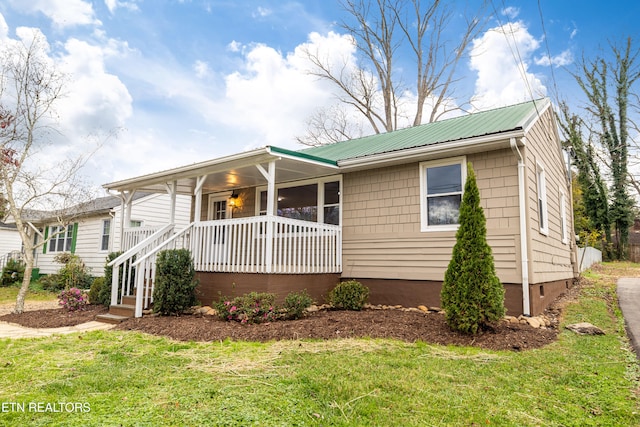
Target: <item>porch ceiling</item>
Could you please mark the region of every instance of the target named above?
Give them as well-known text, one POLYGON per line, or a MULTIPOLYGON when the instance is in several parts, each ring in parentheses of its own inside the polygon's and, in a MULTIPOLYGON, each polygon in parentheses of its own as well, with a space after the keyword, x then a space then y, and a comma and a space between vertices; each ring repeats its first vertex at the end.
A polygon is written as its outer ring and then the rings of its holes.
POLYGON ((190 165, 110 183, 103 185, 104 189, 121 192, 126 191, 167 192, 166 184, 177 181, 177 194, 194 194, 198 177, 206 176, 203 186, 203 192, 229 191, 234 189, 250 187, 266 184, 266 180, 256 165, 261 165, 266 169, 269 161, 276 161, 276 182, 286 182, 335 174, 338 170, 337 164, 325 160, 301 156, 273 147, 264 147, 256 150, 201 162, 190 165))

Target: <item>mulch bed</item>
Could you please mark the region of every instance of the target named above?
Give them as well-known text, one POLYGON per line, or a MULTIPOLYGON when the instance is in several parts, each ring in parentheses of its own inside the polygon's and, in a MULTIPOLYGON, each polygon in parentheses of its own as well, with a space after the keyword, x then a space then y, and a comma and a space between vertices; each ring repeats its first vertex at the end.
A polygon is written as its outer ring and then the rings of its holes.
POLYGON ((27 311, 20 314, 12 313, 0 316, 0 321, 13 323, 32 328, 54 328, 68 326, 73 326, 90 321, 95 320, 96 315, 108 313, 108 309, 100 305, 88 305, 84 310, 69 312, 62 308, 27 311))
POLYGON ((442 314, 409 312, 393 309, 388 310, 338 311, 319 311, 299 320, 279 321, 261 324, 245 324, 223 321, 215 317, 193 315, 157 317, 145 317, 127 320, 116 327, 121 330, 134 330, 164 336, 183 341, 217 341, 229 339, 239 341, 257 341, 264 342, 276 340, 358 338, 362 337, 379 338, 391 338, 409 342, 422 341, 434 344, 472 346, 496 350, 522 350, 542 347, 556 340, 558 331, 554 329, 535 329, 527 325, 500 322, 495 329, 472 336, 452 332, 447 325, 442 314))
MULTIPOLYGON (((323 310, 311 313, 304 319, 256 324, 245 324, 223 321, 216 317, 199 315, 165 316, 148 316, 128 320, 116 326, 116 330, 130 330, 168 337, 182 341, 201 341, 206 342, 227 340, 264 342, 276 340, 314 339, 325 340, 344 338, 389 338, 410 342, 421 341, 434 344, 471 346, 494 350, 509 350, 518 351, 543 347, 557 339, 559 319, 565 305, 577 295, 579 286, 575 286, 559 298, 545 311, 545 315, 552 320, 553 327, 537 329, 524 324, 500 322, 493 328, 472 336, 460 334, 450 330, 442 314, 405 311, 396 309, 380 310, 345 311, 323 310)), ((69 313, 62 309, 38 310, 0 316, 0 320, 35 328, 49 328, 74 325, 95 319, 96 314, 106 313, 107 309, 101 306, 89 306, 87 310, 69 313)))

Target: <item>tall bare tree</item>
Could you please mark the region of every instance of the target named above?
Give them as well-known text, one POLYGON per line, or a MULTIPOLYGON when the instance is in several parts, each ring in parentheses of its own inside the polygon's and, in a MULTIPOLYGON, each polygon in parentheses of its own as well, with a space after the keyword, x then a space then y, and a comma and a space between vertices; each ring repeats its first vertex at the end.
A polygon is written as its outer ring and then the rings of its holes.
POLYGON ((358 63, 354 64, 346 57, 336 62, 327 54, 308 48, 305 53, 312 64, 311 74, 332 83, 340 107, 320 111, 308 121, 308 133, 296 139, 305 145, 316 145, 351 138, 349 126, 344 126, 344 118, 350 110, 357 112, 376 134, 397 129, 403 122, 413 126, 426 122, 432 122, 447 111, 447 99, 453 96, 457 65, 471 42, 484 27, 484 4, 466 21, 466 25, 453 41, 447 31, 460 12, 453 5, 442 0, 343 0, 342 5, 348 16, 340 25, 351 37, 355 46, 358 63), (412 58, 416 79, 412 89, 403 80, 403 67, 398 56, 408 54, 412 58), (412 92, 412 110, 407 112, 407 106, 402 99, 407 92, 412 92), (428 100, 430 109, 425 111, 428 100))
POLYGON ((41 232, 24 219, 27 210, 36 207, 61 213, 58 218, 61 225, 65 225, 67 212, 65 208, 85 199, 87 194, 78 173, 89 155, 83 154, 74 158, 66 158, 53 164, 43 164, 37 161, 39 152, 52 143, 56 124, 55 104, 63 95, 66 76, 60 72, 48 56, 48 45, 43 35, 35 30, 31 38, 20 41, 11 41, 0 47, 0 191, 7 199, 7 212, 15 222, 22 241, 26 266, 23 281, 16 300, 15 312, 20 313, 24 310, 24 301, 27 294, 34 262, 34 249, 46 243, 44 237, 34 244, 34 234, 41 232))
POLYGON ((629 37, 623 47, 611 45, 614 61, 608 61, 601 57, 590 60, 582 59, 579 73, 574 74, 575 79, 587 97, 586 111, 594 125, 588 128, 592 136, 598 139, 600 151, 603 155, 601 159, 608 171, 608 178, 610 182, 610 196, 609 217, 615 233, 615 258, 624 259, 627 248, 629 227, 632 223, 632 213, 633 201, 629 194, 629 187, 634 181, 634 175, 629 172, 629 149, 634 143, 629 131, 635 126, 629 115, 630 101, 635 97, 634 88, 640 77, 640 66, 637 62, 640 51, 633 48, 632 41, 629 37))

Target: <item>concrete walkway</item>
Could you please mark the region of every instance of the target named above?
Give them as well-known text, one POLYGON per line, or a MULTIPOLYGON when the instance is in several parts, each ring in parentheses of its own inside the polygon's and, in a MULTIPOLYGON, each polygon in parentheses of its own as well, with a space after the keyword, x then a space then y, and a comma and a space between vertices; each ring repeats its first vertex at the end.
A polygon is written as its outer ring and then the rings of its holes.
POLYGON ((55 328, 37 329, 24 327, 16 324, 4 322, 0 322, 0 339, 5 338, 29 338, 46 337, 57 334, 67 334, 77 332, 86 332, 96 330, 104 330, 112 328, 115 325, 94 321, 90 321, 76 326, 55 328))
POLYGON ((631 340, 631 344, 637 356, 640 358, 640 278, 620 278, 617 282, 617 292, 619 304, 624 317, 628 336, 631 340))

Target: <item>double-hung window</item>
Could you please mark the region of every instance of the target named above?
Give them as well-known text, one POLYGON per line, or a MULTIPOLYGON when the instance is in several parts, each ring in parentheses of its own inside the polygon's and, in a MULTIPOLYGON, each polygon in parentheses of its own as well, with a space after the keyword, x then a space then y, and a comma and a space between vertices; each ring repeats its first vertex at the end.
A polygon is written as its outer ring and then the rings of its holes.
POLYGON ((426 162, 420 163, 421 217, 421 231, 456 230, 459 224, 459 216, 464 184, 466 177, 466 162, 464 156, 450 159, 426 162))
POLYGON ((559 188, 560 198, 559 202, 560 206, 560 225, 561 241, 564 245, 568 243, 567 230, 567 225, 566 206, 565 208, 566 202, 566 198, 565 193, 562 188, 559 188))
POLYGON ((109 248, 110 235, 111 225, 111 219, 107 219, 102 221, 102 226, 101 245, 100 250, 103 251, 107 251, 109 248))
POLYGON ((543 165, 539 163, 536 163, 537 175, 537 189, 538 209, 539 229, 542 234, 548 235, 548 211, 547 204, 546 181, 545 170, 543 165))
POLYGON ((48 247, 48 252, 67 252, 72 251, 73 234, 75 225, 71 224, 67 226, 50 226, 48 235, 50 236, 48 247))

